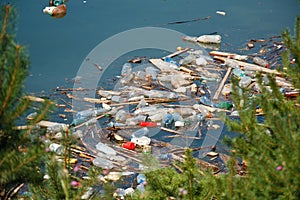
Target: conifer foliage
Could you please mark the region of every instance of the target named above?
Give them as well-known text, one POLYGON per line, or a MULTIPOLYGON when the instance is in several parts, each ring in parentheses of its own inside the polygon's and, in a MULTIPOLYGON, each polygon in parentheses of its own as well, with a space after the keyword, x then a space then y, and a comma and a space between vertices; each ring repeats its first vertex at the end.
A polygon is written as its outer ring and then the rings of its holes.
POLYGON ((9 5, 0 5, 0 12, 0 61, 0 144, 1 148, 0 155, 0 199, 8 199, 15 195, 27 182, 36 183, 42 178, 40 171, 42 156, 44 152, 44 147, 40 139, 40 132, 33 129, 35 123, 43 118, 51 104, 47 101, 39 106, 38 114, 31 122, 26 130, 19 130, 15 127, 21 120, 25 113, 29 111, 32 102, 24 94, 23 88, 25 79, 28 73, 29 59, 26 53, 26 49, 21 45, 16 43, 14 34, 15 28, 16 13, 14 8, 9 5))

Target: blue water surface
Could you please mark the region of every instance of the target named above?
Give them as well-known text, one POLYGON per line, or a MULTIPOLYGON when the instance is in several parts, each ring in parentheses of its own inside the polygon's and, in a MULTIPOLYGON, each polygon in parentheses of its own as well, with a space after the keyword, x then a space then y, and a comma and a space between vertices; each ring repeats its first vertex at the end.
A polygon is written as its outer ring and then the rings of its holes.
POLYGON ((68 8, 66 17, 59 19, 54 19, 42 12, 43 8, 49 4, 47 0, 36 1, 32 0, 3 0, 16 6, 19 14, 17 40, 28 47, 31 62, 30 75, 26 81, 26 91, 39 93, 43 91, 47 93, 58 86, 72 86, 67 80, 74 78, 79 67, 88 54, 97 44, 114 35, 130 29, 151 26, 172 29, 188 35, 195 36, 216 32, 222 36, 221 50, 237 51, 237 49, 245 47, 246 43, 251 39, 267 38, 271 36, 278 35, 286 28, 293 30, 296 15, 300 13, 298 1, 270 0, 254 0, 250 1, 242 0, 229 0, 225 1, 215 0, 157 0, 147 1, 129 0, 125 1, 117 0, 104 1, 100 0, 70 0, 66 3, 68 8), (187 23, 167 25, 166 23, 208 17, 212 17, 208 20, 203 20, 187 23), (226 12, 225 16, 216 14, 216 10, 226 12))

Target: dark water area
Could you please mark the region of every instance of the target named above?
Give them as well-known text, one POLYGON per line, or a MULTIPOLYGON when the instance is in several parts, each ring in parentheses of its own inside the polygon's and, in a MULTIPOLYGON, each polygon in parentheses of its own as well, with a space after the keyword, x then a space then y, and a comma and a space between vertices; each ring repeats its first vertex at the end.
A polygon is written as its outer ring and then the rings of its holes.
POLYGON ((72 86, 71 82, 66 81, 75 77, 79 67, 91 50, 99 43, 114 35, 127 30, 144 27, 161 27, 178 31, 184 34, 194 36, 216 32, 222 36, 221 50, 235 51, 239 48, 243 48, 250 39, 267 38, 271 36, 278 35, 286 28, 293 30, 296 15, 300 13, 298 1, 269 0, 237 1, 238 0, 223 1, 213 0, 209 1, 195 0, 164 0, 142 1, 133 0, 127 1, 115 0, 111 1, 89 0, 68 0, 67 5, 67 15, 60 19, 54 19, 42 12, 43 8, 49 4, 47 0, 38 1, 30 0, 23 1, 17 0, 3 0, 16 6, 19 15, 17 37, 18 41, 27 46, 30 54, 31 64, 30 75, 26 83, 26 91, 38 93, 43 92, 47 93, 58 86, 72 86), (166 25, 166 23, 208 17, 212 17, 208 20, 203 20, 187 23, 166 25), (216 14, 216 10, 226 12, 225 16, 216 14))

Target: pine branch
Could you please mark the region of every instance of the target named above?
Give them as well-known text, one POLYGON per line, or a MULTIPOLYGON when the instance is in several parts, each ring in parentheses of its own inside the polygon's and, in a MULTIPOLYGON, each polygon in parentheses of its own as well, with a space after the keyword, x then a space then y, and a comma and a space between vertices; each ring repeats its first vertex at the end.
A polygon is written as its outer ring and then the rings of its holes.
POLYGON ((9 86, 8 91, 6 95, 5 99, 2 105, 0 112, 0 116, 2 116, 11 97, 11 95, 13 91, 15 84, 16 79, 19 66, 20 50, 21 46, 19 45, 17 45, 16 48, 16 55, 14 68, 11 81, 9 86))
POLYGON ((6 33, 6 30, 8 22, 10 7, 10 5, 6 5, 5 13, 4 22, 1 33, 0 38, 0 45, 1 47, 2 43, 4 37, 6 33))

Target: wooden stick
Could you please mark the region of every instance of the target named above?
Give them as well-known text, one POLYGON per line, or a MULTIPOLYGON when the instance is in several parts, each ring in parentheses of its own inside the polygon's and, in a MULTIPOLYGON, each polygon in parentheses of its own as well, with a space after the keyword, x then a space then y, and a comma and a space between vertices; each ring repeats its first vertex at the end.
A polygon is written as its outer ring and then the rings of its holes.
MULTIPOLYGON (((274 74, 279 76, 283 76, 284 74, 281 73, 276 70, 268 69, 269 68, 264 68, 260 66, 253 64, 237 60, 234 60, 238 65, 244 68, 244 70, 253 71, 261 71, 261 72, 274 74)), ((228 59, 233 61, 233 59, 231 59, 223 57, 218 56, 214 56, 214 59, 219 60, 223 62, 225 62, 225 59, 228 59)))
POLYGON ((42 98, 28 95, 29 96, 25 96, 25 98, 31 101, 38 102, 44 102, 46 101, 42 98))
POLYGON ((191 49, 192 48, 187 48, 180 50, 170 54, 162 58, 165 59, 167 57, 171 58, 181 54, 191 49))
POLYGON ((219 56, 228 57, 232 56, 237 55, 237 54, 225 52, 216 51, 212 51, 208 53, 213 56, 219 56))
POLYGON ((232 70, 232 67, 229 67, 223 79, 220 84, 218 89, 217 90, 213 98, 213 100, 218 100, 219 95, 221 92, 227 79, 229 76, 232 70))
POLYGON ((163 127, 160 128, 160 129, 168 132, 181 135, 182 133, 181 132, 170 129, 163 127))
POLYGON ((180 70, 182 71, 190 74, 194 73, 194 71, 189 69, 185 67, 182 67, 181 65, 180 70))
POLYGON ((86 97, 82 99, 87 102, 99 104, 104 103, 109 103, 112 101, 108 100, 103 100, 94 98, 90 98, 86 97))

